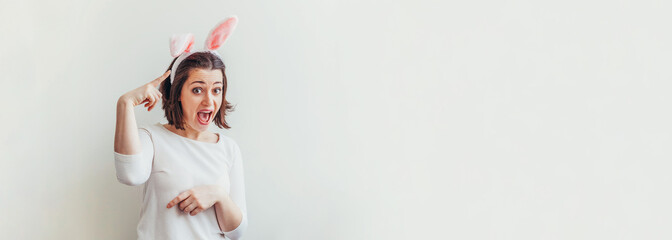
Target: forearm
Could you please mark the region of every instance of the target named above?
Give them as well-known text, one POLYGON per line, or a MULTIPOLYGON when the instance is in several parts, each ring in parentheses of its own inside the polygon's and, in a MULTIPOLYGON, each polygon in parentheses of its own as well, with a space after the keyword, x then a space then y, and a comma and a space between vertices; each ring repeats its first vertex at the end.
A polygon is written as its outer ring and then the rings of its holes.
POLYGON ((134 115, 133 104, 122 96, 118 100, 117 104, 116 127, 115 132, 114 151, 121 154, 126 154, 128 155, 140 153, 141 149, 136 120, 134 115))
POLYGON ((242 217, 242 212, 238 206, 234 203, 228 195, 222 197, 220 201, 216 202, 214 206, 218 223, 221 230, 226 232, 231 231, 237 228, 241 224, 243 216, 242 217))

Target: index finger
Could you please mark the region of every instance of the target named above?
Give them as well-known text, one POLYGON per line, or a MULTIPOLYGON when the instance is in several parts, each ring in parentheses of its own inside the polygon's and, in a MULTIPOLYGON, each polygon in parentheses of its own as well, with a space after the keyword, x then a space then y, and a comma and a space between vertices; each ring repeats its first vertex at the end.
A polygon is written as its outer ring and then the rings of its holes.
POLYGON ((149 83, 154 87, 158 87, 160 83, 166 79, 168 77, 169 77, 171 70, 168 70, 162 75, 149 83))
POLYGON ((188 191, 184 191, 186 192, 183 192, 176 197, 167 204, 167 208, 170 208, 174 206, 185 199, 190 195, 188 191))

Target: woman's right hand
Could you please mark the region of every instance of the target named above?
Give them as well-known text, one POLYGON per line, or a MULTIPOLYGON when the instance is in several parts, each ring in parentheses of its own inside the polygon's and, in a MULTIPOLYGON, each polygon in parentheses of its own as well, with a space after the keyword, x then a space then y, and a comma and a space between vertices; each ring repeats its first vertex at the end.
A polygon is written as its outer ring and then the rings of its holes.
POLYGON ((162 98, 162 94, 157 88, 170 74, 170 69, 161 76, 150 82, 122 95, 119 100, 130 104, 134 107, 143 103, 145 103, 144 107, 148 107, 148 111, 151 111, 156 104, 162 98))

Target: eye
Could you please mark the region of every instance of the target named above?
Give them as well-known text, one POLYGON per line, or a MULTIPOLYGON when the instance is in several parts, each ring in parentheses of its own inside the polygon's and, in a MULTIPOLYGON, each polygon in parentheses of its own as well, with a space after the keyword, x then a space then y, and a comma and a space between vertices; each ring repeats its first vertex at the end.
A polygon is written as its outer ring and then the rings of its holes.
POLYGON ((216 88, 213 90, 215 94, 220 94, 222 91, 222 89, 220 88, 216 88))
POLYGON ((193 89, 192 90, 193 93, 198 94, 202 92, 202 89, 199 87, 197 87, 193 89))

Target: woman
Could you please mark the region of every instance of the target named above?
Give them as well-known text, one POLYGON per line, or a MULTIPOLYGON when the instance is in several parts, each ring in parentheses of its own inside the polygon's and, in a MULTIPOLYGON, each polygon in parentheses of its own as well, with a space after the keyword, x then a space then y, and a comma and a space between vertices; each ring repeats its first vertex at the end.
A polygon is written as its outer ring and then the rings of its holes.
MULTIPOLYGON (((233 108, 226 100, 227 79, 224 65, 219 55, 211 49, 191 53, 187 47, 173 61, 168 71, 158 78, 121 96, 118 101, 114 151, 117 177, 120 182, 129 185, 145 184, 141 217, 137 227, 138 239, 222 239, 226 237, 239 240, 247 226, 247 220, 242 159, 239 147, 233 139, 208 131, 208 126, 212 121, 220 128, 230 128, 225 120, 226 112, 233 108), (133 108, 143 103, 150 112, 159 101, 163 99, 163 107, 168 123, 151 125, 137 129, 133 108), (170 81, 163 81, 170 76, 170 81)), ((217 45, 221 45, 230 32, 223 38, 217 45)))

